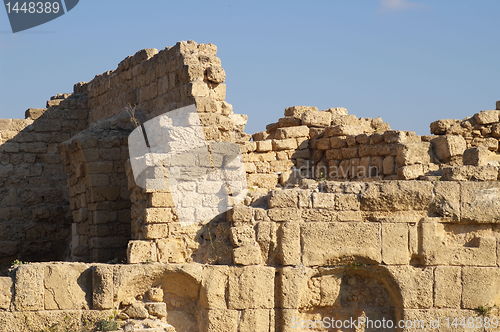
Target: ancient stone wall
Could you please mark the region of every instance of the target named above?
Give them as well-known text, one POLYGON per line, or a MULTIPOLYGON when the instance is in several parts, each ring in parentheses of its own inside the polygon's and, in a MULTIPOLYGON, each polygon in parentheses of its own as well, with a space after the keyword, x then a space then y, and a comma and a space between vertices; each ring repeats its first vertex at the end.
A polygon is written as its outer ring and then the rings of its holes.
MULTIPOLYGON (((29 119, 3 121, 1 171, 5 197, 1 202, 2 224, 0 258, 6 261, 16 258, 47 260, 64 258, 92 263, 18 263, 0 281, 0 331, 90 331, 104 324, 118 324, 124 331, 298 331, 297 323, 365 318, 374 321, 407 319, 427 323, 441 318, 439 331, 466 331, 468 327, 445 327, 454 317, 469 317, 482 324, 500 316, 500 199, 498 138, 499 110, 484 111, 464 120, 440 120, 430 126, 434 135, 419 136, 412 132, 392 130, 380 119, 367 119, 348 114, 346 108, 332 108, 322 111, 310 106, 287 107, 284 118, 251 136, 244 132, 246 116, 235 114, 225 100, 225 75, 213 45, 183 42, 162 51, 144 50, 120 63, 117 69, 97 76, 89 83, 76 83, 73 94, 56 96, 44 110, 28 110, 29 119), (240 169, 248 186, 239 197, 231 186, 241 182, 240 169), (175 127, 177 110, 195 110, 175 127), (120 260, 126 255, 128 264, 96 264, 120 260), (204 145, 191 145, 198 138, 204 145), (145 167, 137 174, 137 164, 145 167)), ((423 330, 420 326, 393 330, 410 331, 423 330)))
POLYGON ((1 138, 1 170, 0 179, 1 183, 0 214, 0 264, 9 263, 16 258, 24 260, 43 260, 64 259, 70 233, 71 217, 68 213, 68 192, 65 175, 57 145, 71 137, 87 126, 87 111, 86 99, 84 95, 75 94, 70 96, 66 95, 57 95, 47 102, 47 109, 29 109, 26 113, 26 119, 2 119, 0 128, 1 138))

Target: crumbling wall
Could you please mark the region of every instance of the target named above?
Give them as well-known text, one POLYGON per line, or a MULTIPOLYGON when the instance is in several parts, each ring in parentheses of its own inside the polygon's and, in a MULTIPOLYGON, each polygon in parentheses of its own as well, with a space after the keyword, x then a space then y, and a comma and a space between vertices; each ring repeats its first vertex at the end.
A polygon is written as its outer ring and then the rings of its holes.
POLYGON ((58 95, 51 98, 44 109, 29 109, 26 113, 26 119, 2 119, 0 128, 1 138, 1 171, 0 178, 2 190, 0 201, 0 264, 9 263, 15 259, 31 261, 64 259, 70 233, 69 231, 71 218, 68 207, 68 192, 65 175, 58 149, 59 144, 74 135, 87 126, 87 107, 85 95, 77 94, 71 95, 58 95))
MULTIPOLYGON (((410 319, 426 324, 438 320, 442 331, 456 317, 472 318, 478 325, 498 316, 500 280, 500 197, 498 147, 492 148, 499 111, 481 112, 463 122, 454 122, 448 128, 474 128, 461 132, 449 129, 427 136, 392 130, 380 119, 356 118, 341 107, 320 111, 316 107, 296 106, 285 109, 285 116, 252 137, 243 132, 246 116, 235 114, 225 100, 225 75, 212 45, 183 42, 162 51, 144 50, 120 63, 116 69, 74 86, 74 94, 56 97, 47 110, 29 110, 29 115, 37 120, 8 120, 13 132, 1 131, 2 139, 22 139, 24 131, 29 142, 10 141, 3 144, 2 165, 11 194, 22 199, 5 201, 5 227, 18 227, 21 241, 31 233, 22 228, 35 222, 33 205, 48 214, 46 224, 57 225, 53 217, 64 215, 54 232, 30 245, 38 249, 40 243, 53 244, 71 234, 70 258, 76 260, 106 261, 124 254, 126 245, 128 264, 38 263, 15 266, 6 277, 0 277, 0 331, 89 330, 102 318, 125 329, 180 331, 296 331, 300 323, 364 318, 372 321, 410 319), (179 150, 176 166, 217 168, 237 160, 217 148, 239 146, 249 187, 241 202, 225 213, 214 214, 212 203, 193 194, 225 194, 216 171, 204 177, 191 172, 173 186, 143 186, 143 179, 132 171, 135 155, 129 155, 129 134, 140 129, 149 135, 146 123, 187 105, 194 105, 209 152, 179 150), (32 190, 57 189, 35 205, 17 191, 28 187, 32 190), (10 218, 10 213, 20 213, 29 219, 10 218), (181 218, 184 211, 192 212, 187 223, 181 218), (353 167, 365 169, 363 174, 352 171, 353 167), (333 168, 345 173, 329 173, 333 168), (62 163, 56 151, 62 150, 62 163), (202 183, 193 180, 197 175, 202 183)), ((164 152, 147 150, 141 156, 150 163, 145 176, 154 183, 164 184, 167 176, 164 152)), ((448 330, 465 331, 467 327, 454 326, 448 330)), ((420 331, 429 325, 412 328, 420 331)))

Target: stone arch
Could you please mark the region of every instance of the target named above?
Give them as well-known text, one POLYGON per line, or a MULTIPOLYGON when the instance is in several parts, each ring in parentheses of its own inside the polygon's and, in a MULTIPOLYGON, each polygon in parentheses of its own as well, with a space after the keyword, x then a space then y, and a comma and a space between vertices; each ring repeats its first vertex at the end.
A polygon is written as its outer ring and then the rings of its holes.
POLYGON ((202 323, 202 318, 200 314, 200 294, 202 290, 201 281, 196 271, 185 271, 180 267, 166 266, 154 264, 147 266, 133 265, 134 269, 127 269, 121 273, 120 283, 115 292, 115 304, 122 313, 127 314, 129 320, 139 324, 141 319, 146 322, 145 318, 133 317, 128 314, 133 306, 141 308, 145 307, 149 312, 149 318, 160 324, 170 324, 177 331, 197 331, 202 323), (148 308, 154 307, 165 313, 153 314, 148 308))
MULTIPOLYGON (((359 331, 355 329, 336 328, 332 322, 351 319, 356 320, 361 317, 374 321, 390 320, 395 323, 403 318, 403 301, 399 287, 392 275, 386 268, 378 265, 370 265, 358 263, 353 263, 349 265, 321 268, 312 273, 307 281, 307 294, 303 297, 298 311, 301 319, 308 322, 312 321, 317 322, 322 321, 327 323, 316 323, 314 327, 319 331, 359 331)), ((398 331, 397 328, 389 329, 371 328, 367 326, 361 331, 398 331)))

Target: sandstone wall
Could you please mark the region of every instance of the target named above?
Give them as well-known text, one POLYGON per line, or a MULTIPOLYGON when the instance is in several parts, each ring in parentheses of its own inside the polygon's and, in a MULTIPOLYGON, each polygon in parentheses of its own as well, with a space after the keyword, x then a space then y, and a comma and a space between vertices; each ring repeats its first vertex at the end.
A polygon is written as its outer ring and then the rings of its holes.
POLYGON ((13 259, 36 260, 64 259, 69 236, 69 227, 71 219, 68 213, 68 194, 66 179, 57 146, 87 126, 87 110, 85 95, 58 95, 47 101, 47 109, 29 109, 26 113, 26 119, 0 119, 1 149, 0 179, 1 183, 0 214, 0 263, 10 263, 13 259))
MULTIPOLYGON (((344 107, 321 111, 311 106, 287 107, 284 117, 253 136, 244 133, 246 116, 235 114, 225 100, 225 75, 213 45, 183 42, 164 50, 145 49, 119 63, 117 69, 97 76, 92 82, 76 84, 72 95, 58 95, 49 101, 46 109, 29 109, 26 120, 2 120, 0 174, 5 194, 0 202, 0 258, 7 262, 17 257, 26 260, 70 259, 95 263, 36 263, 18 265, 0 279, 0 331, 88 331, 103 323, 118 323, 123 330, 164 331, 296 331, 293 322, 366 317, 372 320, 416 319, 427 322, 441 318, 440 331, 466 331, 466 327, 445 328, 446 318, 469 317, 484 324, 487 318, 497 318, 500 304, 500 200, 498 138, 498 110, 482 112, 462 121, 441 120, 431 126, 434 135, 424 136, 392 129, 380 119, 367 119, 349 115, 344 107), (197 120, 179 129, 170 126, 165 134, 180 134, 176 150, 155 149, 164 143, 147 121, 167 122, 170 111, 193 104, 197 120), (237 182, 240 159, 249 187, 238 202, 228 186, 237 182), (188 140, 182 131, 191 125, 200 131, 207 146, 185 149, 188 140), (140 130, 148 148, 139 156, 129 153, 129 137, 140 130), (145 170, 139 176, 132 171, 138 159, 144 160, 145 170), (96 264, 122 260, 126 253, 128 265, 96 264), (182 173, 172 185, 170 170, 182 173)), ((409 327, 401 331, 423 330, 409 327)))

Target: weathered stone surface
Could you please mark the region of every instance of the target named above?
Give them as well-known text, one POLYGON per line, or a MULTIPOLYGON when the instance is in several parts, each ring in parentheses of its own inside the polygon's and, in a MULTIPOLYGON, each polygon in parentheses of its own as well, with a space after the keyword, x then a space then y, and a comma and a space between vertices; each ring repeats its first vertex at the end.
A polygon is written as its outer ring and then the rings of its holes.
POLYGON ((109 266, 99 265, 93 269, 92 278, 92 309, 99 310, 108 309, 112 309, 114 304, 113 268, 109 266))
POLYGON ((393 181, 395 182, 374 183, 370 183, 360 197, 361 206, 361 210, 370 211, 391 211, 414 210, 425 210, 432 199, 432 192, 433 184, 426 181, 393 181))
POLYGON ((242 312, 240 319, 239 326, 239 330, 242 331, 268 332, 269 330, 274 328, 272 318, 273 320, 273 310, 265 309, 247 309, 242 312))
POLYGON ((461 267, 451 267, 439 266, 441 267, 436 267, 434 275, 435 279, 434 304, 435 306, 443 308, 460 308, 461 304, 462 283, 461 276, 461 267))
POLYGON ((409 229, 407 223, 382 223, 382 261, 386 264, 408 264, 410 260, 409 247, 409 229))
POLYGON ((500 223, 500 184, 497 182, 463 182, 461 185, 461 219, 464 221, 488 223, 500 223))
POLYGON ((332 114, 330 112, 318 111, 307 111, 309 112, 304 112, 302 115, 302 123, 307 126, 318 127, 325 127, 330 126, 332 118, 332 114))
POLYGON ((439 160, 443 162, 449 161, 451 157, 463 154, 466 148, 466 143, 465 139, 461 136, 455 135, 447 135, 445 136, 439 136, 432 140, 432 144, 434 152, 439 160))
POLYGON ((381 262, 381 249, 380 228, 379 224, 348 222, 341 222, 339 223, 309 223, 301 225, 301 232, 302 254, 303 264, 307 266, 325 266, 334 265, 345 259, 359 258, 370 261, 381 262))
POLYGON ((82 309, 89 309, 89 305, 92 288, 92 272, 86 264, 50 264, 45 267, 44 272, 44 290, 45 309, 50 310, 66 310, 71 309, 75 310, 82 309))
POLYGON ((451 227, 457 228, 458 226, 442 224, 431 219, 425 219, 421 225, 421 253, 427 265, 449 265, 488 266, 492 266, 496 265, 495 256, 496 247, 495 238, 487 236, 476 236, 470 240, 458 237, 456 234, 464 230, 459 228, 455 230, 451 227))
POLYGON ((13 284, 12 279, 9 277, 0 277, 0 309, 9 309, 11 302, 12 298, 13 284))
POLYGON ((301 261, 301 248, 300 227, 298 223, 283 223, 279 228, 277 233, 278 241, 278 259, 281 265, 300 265, 301 261))
POLYGON ((44 286, 44 266, 40 264, 30 264, 28 265, 22 265, 17 268, 15 273, 14 298, 13 303, 16 310, 21 311, 44 310, 44 295, 45 291, 44 286))
POLYGON ((215 309, 211 310, 207 310, 205 314, 206 316, 207 324, 204 324, 205 327, 201 330, 204 332, 219 331, 238 332, 238 323, 239 311, 235 310, 228 310, 215 309))
POLYGON ((276 132, 276 137, 279 139, 293 138, 300 137, 308 137, 309 135, 309 128, 306 124, 302 126, 294 126, 283 128, 279 128, 276 132))
POLYGON ((230 271, 229 267, 225 266, 219 266, 205 266, 203 270, 203 278, 200 299, 200 304, 203 308, 212 309, 227 309, 226 296, 226 290, 228 286, 228 278, 230 271))
POLYGON ((241 246, 234 249, 233 254, 234 263, 237 265, 258 265, 262 263, 261 248, 256 244, 248 244, 241 246))
POLYGON ((409 266, 389 266, 388 269, 393 275, 400 288, 404 307, 408 309, 429 308, 433 305, 433 268, 421 268, 409 266))
POLYGON ((278 207, 276 208, 298 207, 299 191, 295 190, 280 190, 278 191, 273 191, 270 196, 269 201, 269 207, 272 208, 278 207))
POLYGON ((500 270, 498 267, 492 268, 464 267, 462 273, 463 286, 462 297, 462 304, 464 308, 471 309, 475 309, 481 307, 487 307, 498 306, 500 303, 500 299, 497 294, 500 294, 500 270))
POLYGON ((474 120, 479 124, 489 124, 497 122, 499 122, 500 112, 500 111, 496 110, 485 110, 487 111, 482 111, 474 115, 474 120))
POLYGON ((248 266, 246 267, 230 269, 228 293, 228 307, 231 309, 243 309, 247 308, 264 309, 270 309, 274 307, 274 269, 269 267, 259 266, 248 266))
POLYGON ((132 264, 140 263, 155 262, 158 260, 157 255, 157 249, 155 244, 148 241, 141 241, 138 240, 134 241, 130 241, 128 246, 127 253, 128 262, 132 264))

